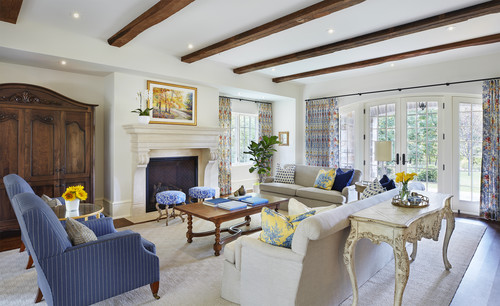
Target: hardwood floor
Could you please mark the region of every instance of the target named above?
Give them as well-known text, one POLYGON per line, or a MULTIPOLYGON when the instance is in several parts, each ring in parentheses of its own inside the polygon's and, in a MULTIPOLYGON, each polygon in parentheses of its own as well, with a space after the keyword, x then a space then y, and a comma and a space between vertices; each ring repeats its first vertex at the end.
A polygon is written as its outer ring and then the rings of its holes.
MULTIPOLYGON (((466 222, 474 224, 481 224, 487 227, 484 235, 464 276, 451 304, 454 306, 487 306, 500 305, 500 222, 489 221, 461 214, 456 216, 456 222, 466 222)), ((0 232, 0 251, 15 249, 19 248, 20 242, 20 236, 19 232, 0 232)), ((113 221, 116 228, 131 225, 131 222, 125 219, 118 219, 113 221)))

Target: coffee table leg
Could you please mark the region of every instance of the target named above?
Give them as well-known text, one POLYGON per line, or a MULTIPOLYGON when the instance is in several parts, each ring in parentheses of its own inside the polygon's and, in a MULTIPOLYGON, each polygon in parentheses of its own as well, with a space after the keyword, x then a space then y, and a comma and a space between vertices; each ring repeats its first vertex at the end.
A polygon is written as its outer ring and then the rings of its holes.
POLYGON ((220 241, 220 222, 216 222, 215 225, 215 235, 214 252, 215 256, 219 256, 222 248, 220 241))
POLYGON ((246 224, 244 225, 249 226, 251 221, 251 217, 249 216, 245 216, 245 218, 246 224))
POLYGON ((192 242, 193 235, 192 228, 192 215, 188 214, 187 220, 188 218, 187 227, 187 231, 186 235, 187 239, 187 242, 190 243, 192 242))

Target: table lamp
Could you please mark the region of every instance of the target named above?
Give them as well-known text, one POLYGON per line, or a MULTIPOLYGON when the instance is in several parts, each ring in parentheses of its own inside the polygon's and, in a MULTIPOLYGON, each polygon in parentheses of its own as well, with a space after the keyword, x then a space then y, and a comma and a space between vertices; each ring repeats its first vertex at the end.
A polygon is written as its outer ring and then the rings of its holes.
MULTIPOLYGON (((375 141, 375 160, 380 162, 384 162, 391 161, 392 159, 392 142, 390 141, 375 141)), ((383 165, 384 173, 382 174, 387 174, 387 171, 385 163, 383 165)))

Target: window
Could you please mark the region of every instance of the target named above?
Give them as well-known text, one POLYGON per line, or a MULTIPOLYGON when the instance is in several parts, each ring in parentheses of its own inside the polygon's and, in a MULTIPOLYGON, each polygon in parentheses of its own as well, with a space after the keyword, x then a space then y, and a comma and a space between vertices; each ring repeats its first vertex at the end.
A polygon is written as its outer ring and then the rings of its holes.
POLYGON ((344 113, 340 113, 340 167, 345 168, 354 168, 354 158, 355 138, 355 134, 354 127, 355 121, 354 119, 355 115, 355 111, 351 111, 344 113))
POLYGON ((253 141, 258 141, 258 118, 257 114, 248 114, 238 113, 232 112, 231 129, 231 160, 233 164, 250 163, 250 155, 244 153, 247 149, 248 145, 253 141))

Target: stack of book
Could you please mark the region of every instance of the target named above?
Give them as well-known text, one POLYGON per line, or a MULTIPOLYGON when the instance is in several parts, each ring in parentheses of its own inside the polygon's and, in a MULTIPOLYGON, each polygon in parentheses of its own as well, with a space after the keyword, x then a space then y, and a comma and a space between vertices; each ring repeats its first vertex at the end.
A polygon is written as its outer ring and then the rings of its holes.
POLYGON ((220 204, 222 203, 231 201, 231 200, 223 198, 216 198, 214 199, 205 200, 203 203, 203 204, 214 207, 216 207, 220 204))
POLYGON ((245 208, 247 207, 247 203, 241 201, 237 201, 232 200, 218 204, 218 207, 227 210, 234 210, 238 209, 245 208))
POLYGON ((243 202, 248 203, 248 205, 252 206, 256 206, 266 204, 270 202, 266 199, 258 197, 249 197, 251 198, 247 198, 240 200, 243 202))

